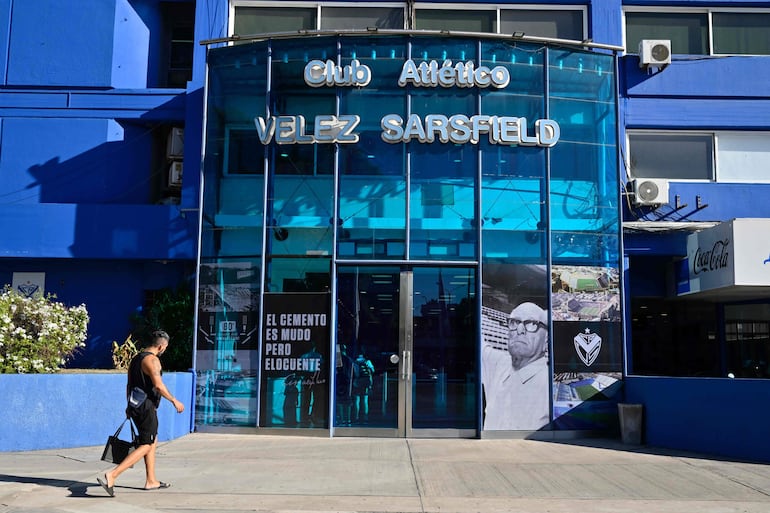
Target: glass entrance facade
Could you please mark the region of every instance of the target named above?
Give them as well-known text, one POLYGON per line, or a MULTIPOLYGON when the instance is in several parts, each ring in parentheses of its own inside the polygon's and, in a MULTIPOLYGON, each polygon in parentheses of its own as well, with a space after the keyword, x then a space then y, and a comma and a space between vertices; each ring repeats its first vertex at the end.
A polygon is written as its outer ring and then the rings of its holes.
POLYGON ((334 429, 337 434, 366 434, 385 429, 397 436, 442 431, 459 436, 496 431, 612 428, 622 369, 619 200, 615 55, 510 38, 358 34, 262 40, 209 50, 196 363, 197 379, 196 422, 199 427, 226 425, 289 429, 334 429), (360 355, 372 368, 355 364, 360 355))

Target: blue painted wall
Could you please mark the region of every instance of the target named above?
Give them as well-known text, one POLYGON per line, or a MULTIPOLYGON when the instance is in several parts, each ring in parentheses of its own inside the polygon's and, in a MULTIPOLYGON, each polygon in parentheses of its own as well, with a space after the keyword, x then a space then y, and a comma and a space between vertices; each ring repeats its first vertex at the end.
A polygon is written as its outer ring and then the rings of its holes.
MULTIPOLYGON (((0 451, 19 451, 87 446, 103 446, 109 435, 113 434, 125 417, 125 397, 126 373, 96 373, 92 374, 58 374, 0 375, 0 407, 5 418, 0 425, 0 451)), ((164 398, 159 408, 159 441, 166 441, 188 434, 191 430, 193 410, 194 375, 190 373, 164 373, 164 382, 171 393, 185 404, 185 411, 180 415, 164 398)), ((131 438, 127 424, 121 434, 124 439, 131 438)))
POLYGON ((196 221, 195 216, 182 217, 177 206, 129 205, 83 205, 67 204, 21 205, 0 203, 0 227, 5 235, 0 250, 0 257, 48 258, 108 258, 131 259, 195 259, 193 233, 190 223, 196 221))
POLYGON ((30 117, 22 118, 8 117, 2 120, 2 136, 0 143, 4 150, 0 155, 0 188, 3 192, 4 203, 21 204, 50 203, 110 203, 125 204, 150 202, 153 180, 139 181, 135 170, 145 168, 152 162, 152 128, 129 123, 120 123, 111 119, 49 118, 30 117))
MULTIPOLYGON (((673 63, 661 71, 649 73, 639 68, 638 55, 626 55, 619 60, 621 124, 626 129, 676 130, 770 130, 770 100, 763 85, 770 82, 770 56, 732 56, 726 57, 680 56, 673 47, 673 63)), ((649 445, 688 450, 730 457, 770 461, 770 444, 766 443, 770 414, 764 403, 770 392, 770 381, 690 378, 646 377, 628 376, 625 380, 626 402, 642 403, 645 408, 646 441, 649 445)), ((770 217, 770 203, 758 200, 770 194, 770 184, 691 182, 670 181, 670 204, 655 209, 646 207, 626 210, 625 221, 724 221, 740 217, 770 217), (687 207, 675 210, 677 201, 687 207)), ((685 239, 687 231, 677 233, 637 233, 624 235, 625 254, 630 256, 629 276, 626 284, 628 297, 665 297, 669 294, 665 276, 673 260, 686 254, 685 239)), ((700 8, 715 6, 766 9, 768 3, 755 1, 713 1, 683 0, 672 3, 664 0, 640 0, 633 5, 700 8)), ((635 340, 629 330, 627 347, 630 356, 632 344, 644 344, 646 340, 635 340)))
POLYGON ((111 66, 111 83, 114 88, 140 88, 154 85, 154 77, 150 78, 150 65, 154 63, 149 57, 157 52, 151 52, 151 35, 159 33, 156 23, 157 15, 153 16, 154 11, 150 10, 142 16, 142 1, 116 0, 115 5, 113 48, 111 66))
MULTIPOLYGON (((675 52, 672 63, 662 71, 650 73, 639 68, 637 55, 627 55, 619 60, 622 127, 626 129, 680 130, 770 130, 770 100, 761 84, 770 83, 770 57, 733 56, 725 57, 707 57, 677 56, 675 52)), ((641 220, 657 221, 662 214, 667 221, 723 221, 741 217, 770 217, 770 203, 755 201, 755 198, 770 194, 770 184, 691 182, 670 181, 670 203, 655 210, 642 208, 626 212, 625 220, 641 220), (673 207, 677 196, 686 207, 674 212, 673 207)), ((664 247, 668 243, 662 239, 659 246, 664 247)))
POLYGON ((5 83, 14 86, 37 86, 139 88, 155 86, 158 79, 156 72, 161 45, 166 44, 157 36, 161 29, 160 0, 78 0, 76 9, 73 3, 59 0, 7 0, 0 4, 0 27, 7 36, 0 50, 9 58, 3 60, 5 83))
POLYGON ((11 283, 13 272, 46 272, 45 292, 55 294, 58 301, 70 306, 85 304, 90 317, 86 347, 81 349, 68 364, 68 368, 89 368, 112 369, 111 345, 113 341, 123 342, 131 331, 131 316, 141 312, 145 290, 155 290, 169 287, 173 288, 182 283, 191 283, 195 267, 192 263, 137 261, 80 260, 66 259, 14 259, 0 258, 0 286, 11 283))
POLYGON ((116 8, 114 1, 90 0, 81 0, 77 9, 72 9, 72 3, 57 0, 15 0, 10 3, 12 9, 8 66, 6 73, 6 84, 20 86, 81 86, 102 87, 111 86, 111 71, 116 8))
MULTIPOLYGON (((187 90, 154 88, 160 83, 167 53, 167 7, 195 4, 186 0, 0 0, 0 83, 6 86, 0 92, 0 230, 4 235, 0 244, 0 284, 11 284, 13 272, 46 272, 46 290, 68 305, 86 304, 91 318, 86 345, 67 366, 111 369, 111 342, 124 340, 130 332, 130 317, 141 309, 145 292, 190 282, 193 275, 197 232, 197 186, 202 110, 202 80, 191 90, 194 100, 188 105, 187 90), (184 179, 185 205, 163 204, 166 169, 164 131, 170 126, 183 126, 189 118, 194 121, 185 154, 192 164, 184 179)), ((197 63, 204 70, 205 59, 197 63)))
POLYGON ((766 406, 766 399, 770 394, 770 380, 639 377, 626 377, 625 382, 626 402, 644 404, 644 418, 645 440, 648 445, 687 450, 729 457, 770 462, 770 446, 767 442, 767 434, 770 423, 770 410, 766 406))

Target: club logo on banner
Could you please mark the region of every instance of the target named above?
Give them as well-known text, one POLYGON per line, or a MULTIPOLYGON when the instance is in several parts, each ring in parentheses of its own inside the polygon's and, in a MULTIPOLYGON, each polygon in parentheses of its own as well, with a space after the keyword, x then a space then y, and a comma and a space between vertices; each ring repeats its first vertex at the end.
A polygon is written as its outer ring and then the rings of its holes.
POLYGON ((591 366, 597 358, 600 352, 602 343, 602 339, 597 333, 591 333, 590 329, 586 328, 584 333, 580 333, 574 337, 574 345, 578 356, 586 366, 591 366))

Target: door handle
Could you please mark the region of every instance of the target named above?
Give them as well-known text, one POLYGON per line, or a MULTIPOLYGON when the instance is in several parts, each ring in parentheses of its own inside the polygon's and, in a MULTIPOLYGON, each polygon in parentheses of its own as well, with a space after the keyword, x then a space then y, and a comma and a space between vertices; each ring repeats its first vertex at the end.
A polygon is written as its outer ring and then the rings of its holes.
POLYGON ((410 381, 411 377, 411 352, 406 350, 402 351, 402 371, 401 376, 403 381, 410 381))

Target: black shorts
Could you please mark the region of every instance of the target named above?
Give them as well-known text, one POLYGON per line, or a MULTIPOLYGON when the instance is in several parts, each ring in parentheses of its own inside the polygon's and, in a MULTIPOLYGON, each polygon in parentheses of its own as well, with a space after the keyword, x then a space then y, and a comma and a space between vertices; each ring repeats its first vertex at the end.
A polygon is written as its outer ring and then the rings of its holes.
POLYGON ((156 439, 158 431, 158 423, 157 410, 153 403, 148 399, 137 409, 129 409, 129 414, 138 430, 137 445, 153 444, 156 439))

